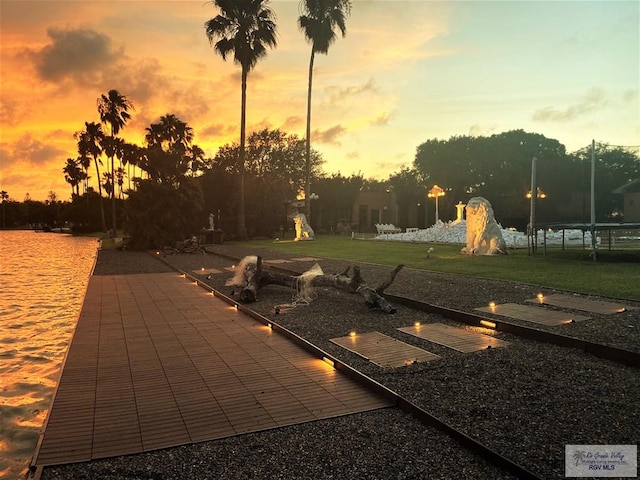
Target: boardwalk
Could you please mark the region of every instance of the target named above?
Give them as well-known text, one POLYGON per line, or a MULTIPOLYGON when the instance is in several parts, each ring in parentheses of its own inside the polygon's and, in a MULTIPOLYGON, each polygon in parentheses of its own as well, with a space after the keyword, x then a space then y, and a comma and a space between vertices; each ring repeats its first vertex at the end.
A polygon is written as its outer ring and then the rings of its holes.
POLYGON ((33 463, 37 467, 77 462, 141 452, 214 439, 389 406, 389 402, 334 370, 327 364, 193 283, 176 273, 91 277, 75 334, 69 349, 54 401, 33 463))

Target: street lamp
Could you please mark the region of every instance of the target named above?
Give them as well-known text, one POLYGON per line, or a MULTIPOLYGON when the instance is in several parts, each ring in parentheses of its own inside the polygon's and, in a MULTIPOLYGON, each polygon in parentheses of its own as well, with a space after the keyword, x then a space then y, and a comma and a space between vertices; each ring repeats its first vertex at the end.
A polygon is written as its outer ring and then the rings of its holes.
POLYGON ((445 190, 437 185, 434 185, 430 191, 429 189, 428 196, 430 198, 435 198, 435 224, 437 224, 439 217, 438 201, 439 197, 441 197, 445 195, 445 190))

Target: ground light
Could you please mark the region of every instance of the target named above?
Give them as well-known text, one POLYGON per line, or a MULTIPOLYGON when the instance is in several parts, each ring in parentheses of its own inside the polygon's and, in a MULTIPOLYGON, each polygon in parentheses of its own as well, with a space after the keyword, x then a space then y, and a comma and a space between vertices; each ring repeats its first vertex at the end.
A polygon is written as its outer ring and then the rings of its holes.
POLYGON ((332 367, 335 368, 335 362, 329 358, 325 356, 323 356, 322 359, 323 361, 332 367))

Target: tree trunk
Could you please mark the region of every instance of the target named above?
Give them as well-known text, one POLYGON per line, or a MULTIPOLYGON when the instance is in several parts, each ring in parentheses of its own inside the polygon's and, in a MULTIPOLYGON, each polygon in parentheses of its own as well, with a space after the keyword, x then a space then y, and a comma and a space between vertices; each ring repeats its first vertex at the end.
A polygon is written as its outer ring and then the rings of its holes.
POLYGON ((241 94, 241 115, 240 136, 239 169, 239 200, 238 223, 238 235, 240 239, 247 239, 245 212, 245 149, 246 127, 246 94, 248 70, 249 68, 244 65, 242 67, 241 94))
POLYGON ((313 69, 315 53, 313 46, 312 46, 309 66, 307 108, 306 136, 305 167, 305 211, 308 223, 311 225, 310 196, 311 195, 310 188, 310 172, 311 166, 310 153, 311 117, 311 105, 312 87, 313 69))
MULTIPOLYGON (((321 274, 312 278, 310 285, 314 287, 333 287, 351 293, 356 293, 364 299, 365 303, 370 309, 377 308, 389 314, 396 313, 396 309, 382 296, 384 291, 394 280, 399 271, 404 267, 399 264, 377 288, 372 288, 362 279, 360 268, 356 266, 353 267, 353 276, 348 276, 349 268, 341 274, 321 274)), ((267 285, 279 285, 290 288, 300 276, 292 275, 270 269, 263 269, 262 257, 258 256, 256 263, 250 262, 246 263, 242 285, 234 285, 239 291, 239 295, 242 302, 249 303, 257 301, 257 293, 259 289, 267 285)))
POLYGON ((107 228, 105 215, 103 199, 102 194, 102 189, 99 172, 98 161, 96 157, 94 157, 94 161, 97 174, 98 190, 99 193, 100 207, 102 226, 103 232, 105 233, 107 232, 107 228))

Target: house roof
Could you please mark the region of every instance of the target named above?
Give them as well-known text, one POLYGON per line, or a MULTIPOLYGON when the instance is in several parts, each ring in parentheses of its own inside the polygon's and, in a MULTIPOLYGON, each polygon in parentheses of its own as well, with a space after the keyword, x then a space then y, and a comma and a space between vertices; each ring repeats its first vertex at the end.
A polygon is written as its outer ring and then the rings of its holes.
POLYGON ((620 194, 625 193, 632 187, 637 187, 632 190, 636 190, 636 189, 640 190, 640 178, 634 180, 632 180, 621 186, 613 190, 612 193, 620 194))

